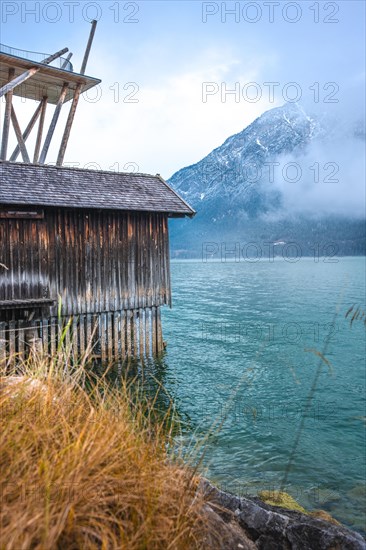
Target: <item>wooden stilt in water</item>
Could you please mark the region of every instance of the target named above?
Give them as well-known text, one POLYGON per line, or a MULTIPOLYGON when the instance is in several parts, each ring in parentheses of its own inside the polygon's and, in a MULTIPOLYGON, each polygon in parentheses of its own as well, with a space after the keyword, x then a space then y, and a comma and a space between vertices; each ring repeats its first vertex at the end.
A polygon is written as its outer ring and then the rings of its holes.
POLYGON ((4 323, 0 323, 0 373, 5 373, 6 369, 7 356, 6 343, 6 324, 4 323))
POLYGON ((157 354, 157 339, 156 312, 156 308, 154 305, 152 308, 152 331, 151 329, 152 335, 152 355, 155 357, 157 354))

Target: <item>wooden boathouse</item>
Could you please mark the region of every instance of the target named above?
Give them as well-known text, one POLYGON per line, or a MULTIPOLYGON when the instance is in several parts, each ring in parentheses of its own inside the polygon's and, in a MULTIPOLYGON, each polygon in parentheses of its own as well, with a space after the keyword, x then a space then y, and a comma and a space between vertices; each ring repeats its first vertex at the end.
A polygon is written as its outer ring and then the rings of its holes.
MULTIPOLYGON (((163 348, 160 308, 171 303, 168 226, 168 217, 191 217, 196 213, 161 177, 135 173, 121 173, 63 167, 62 163, 79 95, 98 80, 60 68, 52 68, 47 64, 21 59, 8 53, 0 55, 0 60, 7 68, 0 70, 2 95, 6 96, 0 163, 0 364, 18 356, 25 357, 31 349, 52 355, 59 346, 63 326, 67 325, 66 342, 72 343, 73 354, 80 357, 89 346, 102 361, 115 362, 131 357, 158 355, 163 348), (44 163, 61 105, 70 98, 72 102, 55 167, 44 163), (17 89, 17 78, 27 97, 40 101, 36 111, 23 134, 16 119, 12 98, 17 89), (49 101, 57 106, 42 148, 41 142, 44 118, 42 113, 49 101), (38 118, 38 131, 32 163, 25 142, 38 118), (7 159, 7 150, 10 120, 16 134, 17 146, 11 157, 7 159), (37 75, 39 87, 32 85, 25 87, 24 72, 37 75), (20 153, 24 162, 13 162, 20 153)), ((84 70, 95 28, 94 23, 83 63, 84 70)))

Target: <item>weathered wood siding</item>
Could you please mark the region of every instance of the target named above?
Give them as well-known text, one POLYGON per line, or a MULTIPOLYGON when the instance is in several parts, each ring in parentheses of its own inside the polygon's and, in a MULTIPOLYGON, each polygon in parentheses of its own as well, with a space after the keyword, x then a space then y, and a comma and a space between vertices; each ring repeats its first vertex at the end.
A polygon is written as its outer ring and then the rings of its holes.
POLYGON ((156 213, 128 213, 107 211, 54 209, 44 209, 44 219, 0 219, 0 301, 54 299, 56 303, 51 306, 26 308, 0 309, 0 362, 18 354, 22 355, 29 350, 29 341, 35 336, 44 353, 52 354, 58 347, 62 327, 69 318, 73 318, 65 345, 72 342, 75 358, 84 352, 89 344, 93 349, 93 353, 105 361, 117 361, 126 357, 158 354, 163 348, 160 314, 160 306, 171 302, 168 231, 167 215, 156 213), (57 297, 62 299, 62 320, 57 315, 57 297))
MULTIPOLYGON (((121 213, 109 211, 46 209, 44 219, 0 219, 0 261, 5 267, 0 267, 0 300, 23 299, 61 296, 63 316, 83 313, 98 313, 158 306, 171 303, 167 215, 154 213, 121 213)), ((54 306, 50 313, 56 315, 58 307, 54 306)))

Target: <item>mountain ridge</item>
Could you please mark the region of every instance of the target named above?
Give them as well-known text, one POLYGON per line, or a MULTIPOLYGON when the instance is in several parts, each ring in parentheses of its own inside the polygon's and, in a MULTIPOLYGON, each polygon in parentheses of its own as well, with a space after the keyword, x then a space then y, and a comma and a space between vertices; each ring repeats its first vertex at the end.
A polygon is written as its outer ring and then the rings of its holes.
MULTIPOLYGON (((268 239, 301 241, 305 251, 309 251, 315 238, 336 244, 341 254, 364 254, 364 241, 363 216, 351 216, 341 211, 342 205, 333 200, 338 194, 348 192, 345 179, 335 178, 341 168, 335 161, 327 162, 326 150, 330 159, 339 157, 338 149, 344 150, 344 141, 364 140, 364 133, 354 130, 354 135, 337 121, 310 115, 298 104, 288 103, 264 113, 241 131, 227 138, 224 142, 201 160, 176 172, 168 181, 171 186, 197 211, 196 219, 178 224, 171 223, 172 257, 181 255, 191 257, 199 255, 200 243, 220 238, 228 241, 268 239), (309 202, 308 211, 302 208, 302 201, 310 196, 315 205, 309 202), (319 207, 316 193, 327 193, 319 207), (332 199, 340 210, 331 209, 332 199), (320 174, 323 179, 319 185, 320 174)), ((351 155, 355 154, 350 147, 351 155)))

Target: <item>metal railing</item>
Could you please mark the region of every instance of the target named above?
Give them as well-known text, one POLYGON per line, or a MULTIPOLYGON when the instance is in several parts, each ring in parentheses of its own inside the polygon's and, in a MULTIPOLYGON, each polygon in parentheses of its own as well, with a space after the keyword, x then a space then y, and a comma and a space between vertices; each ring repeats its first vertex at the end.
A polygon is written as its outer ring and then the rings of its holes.
MULTIPOLYGON (((26 59, 40 63, 41 62, 51 54, 29 51, 11 47, 0 43, 0 52, 11 55, 26 59)), ((62 68, 68 71, 73 72, 73 66, 70 61, 63 57, 59 57, 50 63, 51 66, 55 66, 58 68, 62 68)))

